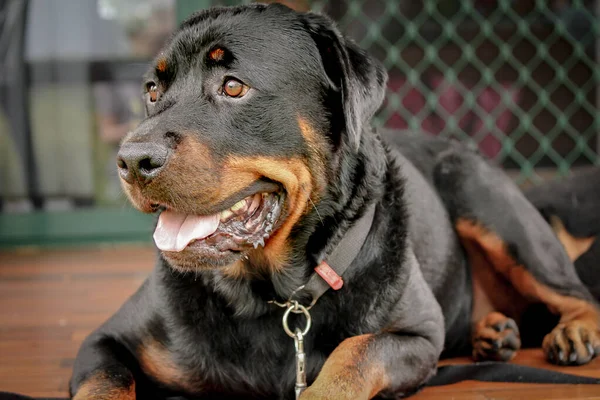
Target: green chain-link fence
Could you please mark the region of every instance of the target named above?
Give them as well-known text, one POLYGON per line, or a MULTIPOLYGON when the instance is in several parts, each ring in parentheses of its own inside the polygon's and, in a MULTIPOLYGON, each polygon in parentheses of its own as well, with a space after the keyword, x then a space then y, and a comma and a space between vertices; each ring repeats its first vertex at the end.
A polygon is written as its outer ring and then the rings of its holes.
MULTIPOLYGON (((478 147, 482 153, 508 169, 517 169, 517 182, 538 181, 540 171, 556 171, 563 176, 574 167, 598 164, 600 121, 597 110, 599 75, 596 44, 600 30, 600 21, 596 15, 596 2, 579 0, 470 0, 420 0, 315 1, 289 0, 283 2, 299 9, 310 9, 326 13, 336 20, 342 30, 384 63, 390 74, 389 93, 376 121, 379 125, 425 131, 430 134, 457 138, 478 147)), ((191 7, 212 2, 182 1, 191 7)), ((238 4, 243 2, 235 1, 213 1, 212 4, 238 4)))

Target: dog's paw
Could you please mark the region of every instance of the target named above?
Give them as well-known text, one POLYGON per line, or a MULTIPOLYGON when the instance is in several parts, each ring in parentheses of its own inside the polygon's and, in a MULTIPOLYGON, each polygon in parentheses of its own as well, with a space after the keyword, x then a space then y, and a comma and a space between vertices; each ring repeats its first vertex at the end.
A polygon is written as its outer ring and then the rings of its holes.
POLYGON ((554 364, 563 365, 579 365, 586 364, 597 355, 600 354, 600 333, 596 324, 590 321, 575 320, 567 323, 560 324, 556 327, 544 338, 542 346, 548 360, 554 364))
POLYGON ((475 328, 472 339, 473 352, 472 353, 474 359, 478 361, 488 360, 501 361, 507 361, 513 358, 521 346, 520 334, 517 325, 514 320, 498 312, 492 312, 478 322, 475 328))

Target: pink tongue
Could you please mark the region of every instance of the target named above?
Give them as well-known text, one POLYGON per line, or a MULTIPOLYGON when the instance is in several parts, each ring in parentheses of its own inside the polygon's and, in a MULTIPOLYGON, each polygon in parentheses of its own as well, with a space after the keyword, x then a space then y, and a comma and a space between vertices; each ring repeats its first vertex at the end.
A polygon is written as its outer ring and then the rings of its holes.
POLYGON ((207 216, 199 216, 182 214, 172 211, 163 211, 160 215, 158 223, 153 236, 157 247, 163 251, 172 251, 181 252, 192 240, 202 239, 210 235, 216 231, 219 225, 219 214, 207 216))

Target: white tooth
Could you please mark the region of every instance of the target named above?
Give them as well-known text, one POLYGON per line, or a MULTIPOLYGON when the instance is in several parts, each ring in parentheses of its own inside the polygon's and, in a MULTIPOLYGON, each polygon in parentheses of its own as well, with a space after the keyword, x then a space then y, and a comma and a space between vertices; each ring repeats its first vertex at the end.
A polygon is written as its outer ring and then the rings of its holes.
POLYGON ((261 196, 258 194, 253 197, 252 202, 249 209, 249 213, 251 213, 258 208, 259 204, 260 206, 261 196))
POLYGON ((232 216, 233 214, 234 213, 230 210, 226 210, 221 212, 220 220, 222 221, 226 220, 232 216))
POLYGON ((235 204, 229 209, 233 211, 235 211, 234 212, 239 210, 245 207, 246 203, 245 199, 243 199, 235 204))
POLYGON ((258 242, 259 245, 263 247, 264 247, 264 240, 262 237, 258 242))
POLYGON ((254 249, 257 249, 258 245, 257 241, 256 243, 255 241, 253 244, 254 249))

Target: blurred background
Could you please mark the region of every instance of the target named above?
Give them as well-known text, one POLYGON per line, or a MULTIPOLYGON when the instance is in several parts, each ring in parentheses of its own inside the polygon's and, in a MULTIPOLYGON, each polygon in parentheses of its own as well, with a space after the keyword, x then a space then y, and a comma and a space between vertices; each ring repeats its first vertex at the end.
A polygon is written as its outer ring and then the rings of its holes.
MULTIPOLYGON (((325 1, 291 0, 283 2, 297 9, 323 11, 339 22, 340 28, 382 61, 390 74, 388 96, 376 119, 377 125, 421 131, 425 134, 453 137, 469 143, 510 173, 519 184, 525 186, 599 163, 600 142, 598 40, 600 25, 597 15, 600 2, 589 0, 435 0, 409 0, 325 1)), ((233 5, 242 1, 173 0, 0 0, 0 195, 0 246, 149 241, 152 220, 132 210, 120 191, 114 159, 119 141, 143 116, 140 82, 147 64, 182 19, 196 10, 218 4, 233 5)))

